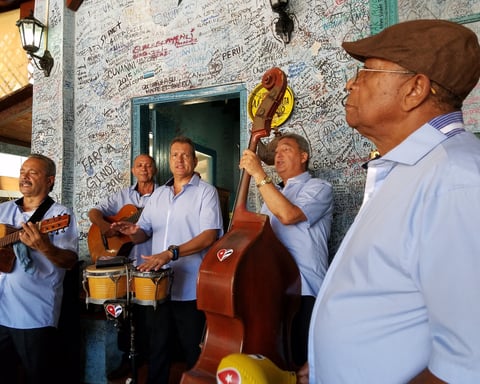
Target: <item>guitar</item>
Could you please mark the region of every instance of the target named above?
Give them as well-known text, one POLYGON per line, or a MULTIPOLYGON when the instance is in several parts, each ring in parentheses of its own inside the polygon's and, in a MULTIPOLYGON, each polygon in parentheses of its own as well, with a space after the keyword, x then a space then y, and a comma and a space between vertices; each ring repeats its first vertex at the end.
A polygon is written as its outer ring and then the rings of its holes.
MULTIPOLYGON (((7 273, 12 271, 15 259, 15 254, 12 245, 19 241, 19 235, 22 230, 6 224, 0 224, 0 272, 7 273)), ((70 222, 70 215, 66 214, 41 221, 36 224, 41 234, 53 232, 57 232, 67 227, 70 222)))
MULTIPOLYGON (((107 237, 101 233, 100 229, 97 225, 92 224, 89 230, 87 240, 89 251, 93 262, 96 262, 97 259, 102 256, 114 257, 119 255, 122 256, 128 256, 133 246, 129 236, 121 234, 111 237, 107 237)), ((105 217, 106 220, 111 223, 121 221, 128 221, 134 223, 139 219, 142 210, 131 204, 127 204, 114 216, 105 217)))

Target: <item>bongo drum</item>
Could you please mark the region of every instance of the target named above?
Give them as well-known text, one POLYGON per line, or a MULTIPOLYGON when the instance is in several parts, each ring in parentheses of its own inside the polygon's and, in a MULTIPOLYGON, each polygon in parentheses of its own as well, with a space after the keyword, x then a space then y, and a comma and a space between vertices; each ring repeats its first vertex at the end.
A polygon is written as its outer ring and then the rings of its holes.
POLYGON ((83 287, 86 293, 86 303, 102 304, 107 300, 123 298, 127 295, 127 285, 126 268, 125 266, 106 268, 98 268, 94 265, 90 265, 83 271, 83 287))
POLYGON ((170 295, 171 284, 173 279, 173 270, 169 268, 156 271, 142 272, 135 270, 131 272, 132 279, 131 290, 133 294, 132 302, 141 305, 148 306, 153 305, 155 308, 157 304, 162 303, 168 299, 170 295))

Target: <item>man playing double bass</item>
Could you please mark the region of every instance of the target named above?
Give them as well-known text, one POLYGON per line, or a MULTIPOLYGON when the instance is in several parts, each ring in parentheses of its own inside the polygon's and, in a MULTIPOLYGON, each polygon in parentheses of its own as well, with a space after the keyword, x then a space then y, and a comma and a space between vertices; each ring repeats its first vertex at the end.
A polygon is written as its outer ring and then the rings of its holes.
POLYGON ((308 142, 300 135, 289 133, 280 137, 275 152, 275 169, 282 181, 279 185, 274 185, 262 166, 260 158, 252 151, 248 149, 244 151, 239 166, 253 177, 264 201, 261 212, 269 216, 272 229, 278 238, 288 250, 299 266, 301 281, 301 306, 292 323, 292 355, 294 363, 300 367, 307 361, 308 331, 310 318, 314 303, 328 265, 328 241, 331 226, 333 206, 331 185, 325 181, 311 176, 308 171, 308 165, 310 154, 308 142))

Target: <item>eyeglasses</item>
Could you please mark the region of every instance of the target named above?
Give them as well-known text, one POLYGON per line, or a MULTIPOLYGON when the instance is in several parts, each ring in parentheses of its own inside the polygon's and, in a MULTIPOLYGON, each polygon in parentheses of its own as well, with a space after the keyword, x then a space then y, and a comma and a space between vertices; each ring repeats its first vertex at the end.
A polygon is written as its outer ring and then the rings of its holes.
POLYGON ((361 67, 357 67, 355 75, 352 80, 355 82, 357 81, 360 73, 363 72, 379 72, 395 74, 404 75, 415 75, 415 72, 404 70, 396 70, 378 69, 374 69, 361 67))

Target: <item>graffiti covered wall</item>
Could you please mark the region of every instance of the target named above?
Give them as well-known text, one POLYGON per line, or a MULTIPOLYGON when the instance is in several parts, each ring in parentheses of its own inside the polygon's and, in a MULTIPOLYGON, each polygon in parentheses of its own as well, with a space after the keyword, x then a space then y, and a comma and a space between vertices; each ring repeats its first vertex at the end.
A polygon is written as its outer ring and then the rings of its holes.
MULTIPOLYGON (((370 34, 370 12, 368 0, 334 0, 290 1, 289 11, 294 21, 294 30, 290 44, 284 44, 274 33, 277 14, 273 13, 268 0, 110 0, 85 0, 76 12, 66 9, 62 0, 50 0, 48 11, 44 1, 37 1, 37 13, 49 15, 49 49, 57 61, 50 78, 36 77, 33 137, 34 148, 51 155, 60 163, 62 183, 55 191, 62 200, 73 205, 80 227, 80 238, 84 241, 90 225, 87 215, 89 209, 108 194, 130 184, 131 138, 131 98, 239 83, 253 91, 266 70, 274 66, 280 67, 287 75, 289 84, 295 96, 293 114, 280 130, 297 132, 306 137, 312 147, 311 172, 333 183, 335 196, 334 224, 331 242, 334 250, 354 217, 361 202, 365 175, 362 166, 373 146, 346 125, 342 103, 345 84, 357 64, 344 53, 340 46, 343 40, 353 40, 370 34)), ((82 258, 86 255, 86 242, 82 241, 82 258)))

